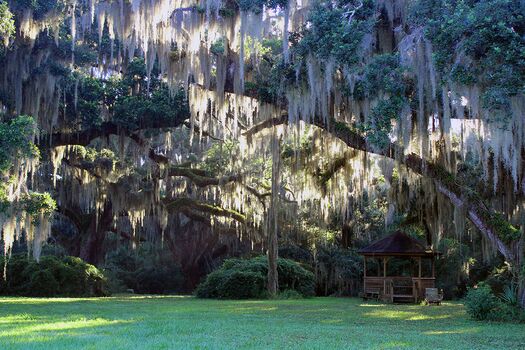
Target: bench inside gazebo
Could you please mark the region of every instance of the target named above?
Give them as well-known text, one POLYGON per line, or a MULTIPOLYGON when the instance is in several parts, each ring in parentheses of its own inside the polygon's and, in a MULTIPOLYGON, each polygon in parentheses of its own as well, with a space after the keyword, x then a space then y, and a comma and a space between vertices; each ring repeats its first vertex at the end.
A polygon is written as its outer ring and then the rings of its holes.
POLYGON ((435 258, 438 253, 427 247, 400 230, 390 235, 381 239, 358 251, 364 258, 364 290, 363 297, 376 299, 388 302, 418 302, 424 298, 426 288, 435 288, 435 258))

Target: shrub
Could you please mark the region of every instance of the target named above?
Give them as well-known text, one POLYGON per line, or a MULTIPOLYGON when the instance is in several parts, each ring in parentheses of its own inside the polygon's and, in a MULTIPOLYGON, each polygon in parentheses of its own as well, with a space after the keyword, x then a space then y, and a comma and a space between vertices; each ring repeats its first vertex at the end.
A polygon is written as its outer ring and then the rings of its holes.
POLYGON ((221 298, 236 299, 241 299, 257 297, 262 297, 265 286, 265 278, 260 273, 248 271, 230 270, 223 275, 224 278, 221 284, 219 284, 217 290, 218 294, 221 298))
POLYGON ((53 296, 58 295, 60 287, 58 282, 51 272, 51 271, 45 269, 41 270, 37 269, 34 273, 30 274, 30 280, 24 288, 27 294, 33 296, 53 296))
POLYGON ((501 301, 497 305, 497 306, 490 315, 490 319, 495 321, 514 322, 518 322, 525 323, 525 312, 520 306, 511 304, 501 301))
MULTIPOLYGON (((234 299, 257 298, 265 297, 267 295, 266 288, 267 282, 268 264, 266 256, 262 256, 251 259, 227 259, 220 268, 209 274, 206 278, 197 288, 195 292, 196 296, 202 298, 225 298, 234 299)), ((280 258, 278 262, 279 288, 288 293, 292 291, 302 296, 310 296, 314 295, 315 285, 314 275, 296 262, 291 260, 280 258)))
POLYGON ((278 298, 281 299, 299 299, 303 298, 303 295, 294 290, 284 290, 284 291, 279 293, 278 298))
POLYGON ((469 288, 466 295, 464 301, 467 312, 471 317, 477 320, 484 320, 489 319, 491 315, 497 307, 498 300, 497 299, 492 292, 490 287, 486 283, 481 282, 476 288, 469 288))
MULTIPOLYGON (((278 264, 279 286, 280 290, 294 290, 304 296, 313 296, 315 293, 315 278, 312 272, 308 271, 295 261, 287 259, 279 259, 278 264)), ((266 259, 263 259, 264 263, 266 263, 266 259)))
MULTIPOLYGON (((82 296, 105 296, 109 294, 107 288, 107 280, 103 273, 94 266, 86 263, 79 258, 67 256, 63 257, 49 256, 43 256, 39 262, 27 257, 25 254, 16 254, 7 260, 6 273, 6 279, 0 281, 0 294, 5 295, 40 296, 40 297, 63 296, 75 297, 82 296)), ((1 257, 0 261, 3 265, 6 259, 1 257)))
POLYGON ((513 322, 525 322, 525 311, 520 307, 515 294, 516 290, 510 287, 506 288, 504 294, 499 298, 494 295, 492 290, 489 285, 482 281, 477 288, 469 288, 466 296, 464 300, 467 312, 471 317, 477 320, 487 320, 513 322))
POLYGON ((510 268, 507 264, 503 264, 500 266, 493 266, 495 267, 490 266, 491 270, 484 281, 490 286, 492 291, 497 295, 504 294, 510 280, 512 280, 512 272, 510 268))

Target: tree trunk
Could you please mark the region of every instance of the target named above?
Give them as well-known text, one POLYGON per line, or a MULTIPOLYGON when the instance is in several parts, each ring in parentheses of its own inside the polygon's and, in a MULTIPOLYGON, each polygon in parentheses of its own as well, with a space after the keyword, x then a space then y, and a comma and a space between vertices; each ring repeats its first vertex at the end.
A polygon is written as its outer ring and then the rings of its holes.
POLYGON ((280 180, 280 139, 278 138, 275 128, 273 132, 272 149, 272 192, 270 205, 268 213, 268 284, 267 288, 270 296, 275 296, 278 292, 278 272, 277 268, 278 250, 278 218, 279 202, 280 180))
POLYGON ((521 307, 525 309, 525 232, 522 231, 521 239, 519 241, 516 246, 516 254, 518 257, 518 265, 516 266, 517 270, 518 292, 518 300, 521 307))
POLYGON ((103 247, 106 233, 109 229, 113 220, 112 204, 108 201, 104 205, 103 211, 99 214, 98 219, 95 213, 87 229, 83 235, 88 236, 83 240, 80 252, 80 258, 89 263, 95 265, 101 264, 104 254, 103 247))
POLYGON ((525 308, 525 273, 521 272, 520 277, 518 283, 519 286, 518 291, 518 300, 522 308, 525 308))

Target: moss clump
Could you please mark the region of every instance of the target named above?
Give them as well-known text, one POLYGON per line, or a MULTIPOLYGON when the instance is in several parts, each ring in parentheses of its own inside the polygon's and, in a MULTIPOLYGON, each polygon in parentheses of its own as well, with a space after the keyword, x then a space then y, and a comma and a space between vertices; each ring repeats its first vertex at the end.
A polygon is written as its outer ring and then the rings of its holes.
POLYGON ((501 213, 495 212, 493 213, 489 213, 488 221, 491 226, 496 232, 499 238, 506 243, 510 243, 520 238, 521 236, 521 231, 508 222, 501 213))

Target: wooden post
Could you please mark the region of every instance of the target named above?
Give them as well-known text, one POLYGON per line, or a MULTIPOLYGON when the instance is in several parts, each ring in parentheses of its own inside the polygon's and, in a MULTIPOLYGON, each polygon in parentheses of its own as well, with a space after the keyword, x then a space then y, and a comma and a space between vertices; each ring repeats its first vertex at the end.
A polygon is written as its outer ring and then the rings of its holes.
POLYGON ((435 260, 434 255, 431 260, 432 270, 432 278, 436 279, 435 278, 435 260))
MULTIPOLYGON (((419 295, 422 295, 422 286, 421 282, 422 266, 422 258, 420 257, 418 257, 418 276, 417 293, 419 298, 419 295)), ((417 300, 416 301, 417 303, 417 300)))
POLYGON ((385 297, 389 288, 387 288, 386 273, 386 268, 387 258, 385 257, 381 258, 383 259, 383 294, 385 297))
POLYGON ((365 254, 364 259, 364 272, 363 287, 365 297, 366 295, 366 279, 367 273, 366 274, 367 267, 366 260, 367 258, 365 254))

